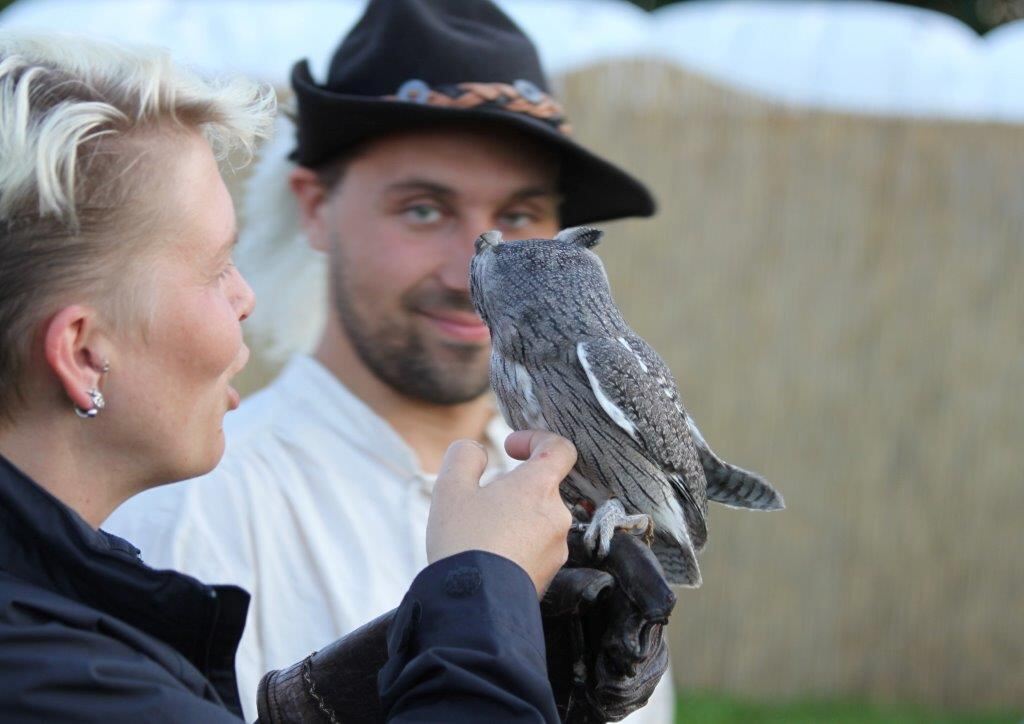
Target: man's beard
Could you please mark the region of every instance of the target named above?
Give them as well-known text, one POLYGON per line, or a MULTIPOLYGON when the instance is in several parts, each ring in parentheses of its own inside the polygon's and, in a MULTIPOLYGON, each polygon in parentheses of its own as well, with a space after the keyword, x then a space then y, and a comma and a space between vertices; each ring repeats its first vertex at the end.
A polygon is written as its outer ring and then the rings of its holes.
POLYGON ((375 314, 375 309, 361 309, 356 301, 357 294, 348 282, 340 259, 333 259, 331 265, 333 300, 341 323, 359 358, 376 377, 403 396, 437 405, 453 405, 468 402, 479 397, 489 389, 489 348, 478 345, 448 343, 438 340, 425 339, 426 334, 413 323, 417 313, 455 311, 475 313, 469 296, 453 290, 421 285, 406 292, 399 301, 407 316, 397 319, 387 319, 375 314))

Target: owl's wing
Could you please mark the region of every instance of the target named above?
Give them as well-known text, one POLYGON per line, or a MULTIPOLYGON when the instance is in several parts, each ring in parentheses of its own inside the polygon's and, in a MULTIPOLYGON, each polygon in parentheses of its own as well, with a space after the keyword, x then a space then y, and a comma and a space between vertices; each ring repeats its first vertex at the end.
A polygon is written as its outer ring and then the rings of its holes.
POLYGON ((678 394, 678 389, 666 365, 660 357, 642 338, 632 335, 624 339, 646 368, 659 370, 657 374, 660 380, 664 380, 663 389, 684 417, 689 432, 697 451, 706 482, 707 499, 732 507, 761 510, 779 510, 785 507, 782 495, 762 476, 722 460, 709 446, 693 419, 685 409, 678 394))
POLYGON ((610 420, 629 435, 643 453, 665 471, 680 497, 689 504, 684 507, 690 532, 699 550, 706 538, 706 496, 704 475, 697 450, 687 424, 687 414, 679 398, 674 381, 666 365, 656 353, 637 336, 593 339, 577 343, 577 357, 598 403, 610 420))

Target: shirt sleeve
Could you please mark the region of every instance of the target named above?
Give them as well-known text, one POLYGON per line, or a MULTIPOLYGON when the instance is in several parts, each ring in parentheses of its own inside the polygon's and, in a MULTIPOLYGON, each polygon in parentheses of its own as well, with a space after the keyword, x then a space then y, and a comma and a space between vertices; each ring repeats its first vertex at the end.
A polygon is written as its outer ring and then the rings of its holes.
POLYGON ((469 551, 435 562, 417 576, 399 608, 388 638, 389 659, 377 679, 383 708, 388 722, 476 722, 483 721, 557 723, 559 719, 547 675, 541 617, 535 589, 526 572, 506 558, 480 551, 469 551))
POLYGON ((68 721, 93 721, 114 724, 201 722, 213 724, 237 724, 240 720, 219 704, 187 688, 158 663, 97 632, 47 625, 0 628, 0 717, 5 724, 68 721))

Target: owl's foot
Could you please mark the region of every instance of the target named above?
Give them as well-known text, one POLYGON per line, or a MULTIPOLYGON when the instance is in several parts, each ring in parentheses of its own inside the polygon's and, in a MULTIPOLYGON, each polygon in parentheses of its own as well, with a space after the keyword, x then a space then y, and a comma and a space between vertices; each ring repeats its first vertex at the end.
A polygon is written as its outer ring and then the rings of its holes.
POLYGON ((584 533, 584 542, 586 546, 599 560, 603 560, 608 554, 612 537, 617 530, 624 530, 641 534, 646 542, 650 542, 654 529, 654 523, 650 516, 643 514, 627 515, 621 503, 616 499, 610 499, 600 506, 594 513, 584 533))

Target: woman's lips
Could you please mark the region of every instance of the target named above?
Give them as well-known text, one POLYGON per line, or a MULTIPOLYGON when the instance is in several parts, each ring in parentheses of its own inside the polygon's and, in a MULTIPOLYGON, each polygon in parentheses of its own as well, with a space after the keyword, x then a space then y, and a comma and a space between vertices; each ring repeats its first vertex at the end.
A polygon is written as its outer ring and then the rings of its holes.
MULTIPOLYGON (((249 359, 250 351, 248 347, 243 344, 240 353, 239 361, 234 372, 229 376, 232 378, 244 369, 249 359)), ((227 393, 229 405, 229 410, 236 410, 240 404, 240 394, 235 388, 229 385, 227 388, 227 393)))
POLYGON ((446 336, 465 342, 485 342, 489 340, 490 336, 488 328, 484 322, 475 314, 460 312, 423 312, 422 314, 438 329, 446 336))

